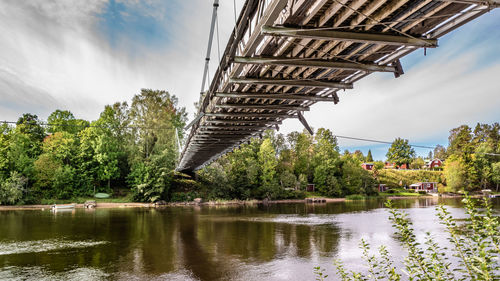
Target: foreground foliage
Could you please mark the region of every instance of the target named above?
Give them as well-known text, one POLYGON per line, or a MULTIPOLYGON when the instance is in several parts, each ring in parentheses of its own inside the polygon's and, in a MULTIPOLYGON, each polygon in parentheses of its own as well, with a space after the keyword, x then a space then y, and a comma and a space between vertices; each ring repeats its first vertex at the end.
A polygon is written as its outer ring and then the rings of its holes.
MULTIPOLYGON (((382 246, 378 249, 379 255, 371 255, 370 250, 370 245, 362 239, 360 247, 363 251, 363 257, 367 266, 367 272, 350 271, 345 268, 341 261, 335 261, 337 272, 341 280, 486 280, 499 280, 500 276, 500 236, 498 232, 500 227, 498 217, 493 216, 491 203, 486 199, 479 205, 467 196, 463 201, 467 216, 465 223, 458 223, 444 206, 440 205, 436 209, 440 223, 444 225, 451 245, 451 249, 442 247, 436 242, 430 233, 426 233, 425 242, 422 244, 418 242, 412 223, 407 213, 395 209, 390 201, 386 204, 390 209, 390 219, 396 231, 396 235, 408 253, 403 262, 404 268, 396 268, 393 260, 386 247, 382 246)), ((318 267, 314 269, 319 280, 323 280, 324 276, 318 267)))

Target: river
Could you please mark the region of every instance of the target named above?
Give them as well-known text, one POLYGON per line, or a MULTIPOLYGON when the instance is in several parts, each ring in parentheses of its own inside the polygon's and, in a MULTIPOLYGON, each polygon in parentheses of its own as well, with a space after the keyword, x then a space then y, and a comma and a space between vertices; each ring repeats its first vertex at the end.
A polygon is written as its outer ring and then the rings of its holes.
MULTIPOLYGON (((281 204, 234 206, 207 206, 169 207, 162 209, 132 208, 98 209, 79 209, 54 213, 48 210, 20 210, 0 211, 0 279, 27 280, 262 280, 314 280, 313 267, 320 266, 331 276, 327 280, 336 280, 333 259, 341 259, 348 268, 362 270, 361 251, 358 246, 362 237, 374 248, 384 244, 399 263, 406 254, 394 237, 387 211, 380 200, 338 202, 325 204, 281 204)), ((439 203, 446 204, 455 216, 463 217, 464 213, 459 199, 397 199, 394 204, 409 213, 419 238, 423 239, 425 231, 429 231, 442 246, 447 244, 446 235, 436 219, 434 206, 439 203)), ((495 200, 494 205, 497 212, 500 208, 500 200, 495 200)))

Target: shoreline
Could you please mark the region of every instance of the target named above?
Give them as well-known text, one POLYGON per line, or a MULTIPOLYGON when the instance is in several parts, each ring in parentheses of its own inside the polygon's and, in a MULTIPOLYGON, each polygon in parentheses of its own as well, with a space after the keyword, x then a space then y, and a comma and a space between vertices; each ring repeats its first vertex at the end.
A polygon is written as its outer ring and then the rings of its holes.
MULTIPOLYGON (((316 200, 320 200, 320 202, 308 202, 308 199, 312 199, 314 198, 296 199, 270 200, 269 201, 263 200, 239 200, 217 201, 210 201, 198 203, 192 201, 188 202, 170 202, 163 205, 158 205, 154 203, 150 203, 130 202, 126 203, 104 202, 101 203, 97 202, 94 208, 98 208, 102 209, 107 208, 159 208, 185 206, 218 206, 241 205, 270 204, 302 203, 311 204, 320 204, 340 202, 351 201, 358 201, 375 199, 377 198, 368 198, 357 200, 348 200, 345 198, 333 198, 315 197, 316 200)), ((40 210, 51 209, 53 205, 47 205, 35 204, 33 205, 26 205, 0 206, 0 211, 19 210, 40 210)), ((388 196, 384 198, 382 197, 377 199, 388 199, 392 200, 407 199, 453 198, 460 198, 463 196, 457 195, 444 195, 439 197, 433 196, 388 196)), ((74 204, 76 209, 83 209, 85 208, 84 204, 74 204)))

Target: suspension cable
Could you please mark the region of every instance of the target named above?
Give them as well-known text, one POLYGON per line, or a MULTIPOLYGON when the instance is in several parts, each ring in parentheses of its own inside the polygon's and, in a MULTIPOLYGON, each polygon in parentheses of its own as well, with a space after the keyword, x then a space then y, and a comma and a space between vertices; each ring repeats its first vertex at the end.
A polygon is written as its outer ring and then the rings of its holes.
POLYGON ((204 93, 205 81, 207 78, 208 70, 210 59, 211 50, 214 32, 217 15, 217 11, 219 4, 219 0, 214 0, 213 7, 212 17, 211 22, 211 26, 209 35, 209 39, 208 43, 206 56, 205 61, 204 71, 202 80, 200 93, 204 93))
POLYGON ((217 42, 218 56, 218 60, 220 63, 221 59, 220 47, 219 30, 219 18, 217 15, 216 20, 216 30, 217 42))

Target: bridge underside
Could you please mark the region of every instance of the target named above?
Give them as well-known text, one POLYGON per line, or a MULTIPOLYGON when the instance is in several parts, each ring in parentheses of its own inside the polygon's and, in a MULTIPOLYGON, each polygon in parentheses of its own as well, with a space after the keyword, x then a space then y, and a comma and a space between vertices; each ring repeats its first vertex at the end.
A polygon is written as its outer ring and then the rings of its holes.
POLYGON ((397 77, 404 73, 398 59, 420 48, 436 48, 438 38, 498 6, 498 1, 449 0, 247 0, 240 15, 236 26, 225 50, 223 58, 207 92, 202 95, 197 118, 191 124, 191 130, 181 156, 178 170, 191 171, 200 168, 268 129, 277 128, 285 118, 298 118, 307 126, 301 114, 317 102, 328 102, 337 103, 339 90, 352 89, 355 82, 374 72, 392 72, 397 77))

